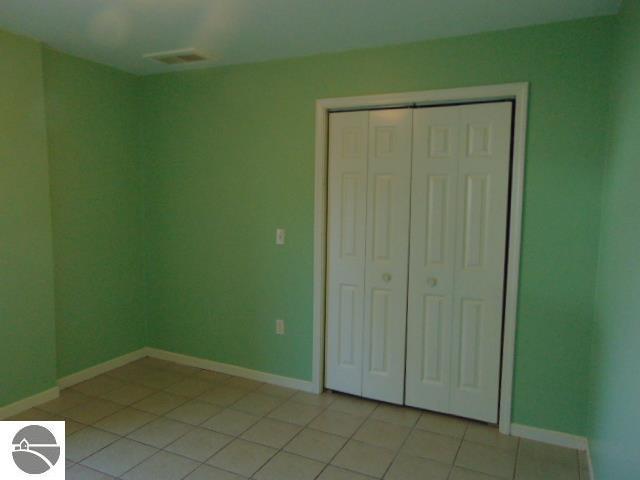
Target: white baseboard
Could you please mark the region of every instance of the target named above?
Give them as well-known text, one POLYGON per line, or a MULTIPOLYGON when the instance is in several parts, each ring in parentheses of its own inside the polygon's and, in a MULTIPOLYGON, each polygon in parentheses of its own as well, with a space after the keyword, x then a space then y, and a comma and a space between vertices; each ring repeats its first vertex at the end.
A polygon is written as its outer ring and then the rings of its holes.
POLYGON ((214 361, 153 348, 147 348, 146 351, 148 356, 181 364, 241 377, 289 388, 295 389, 307 392, 315 393, 315 387, 312 382, 278 375, 270 373, 246 368, 234 365, 214 361))
POLYGON ((102 363, 59 379, 58 380, 58 384, 60 388, 66 388, 82 382, 134 361, 142 358, 147 355, 145 347, 140 349, 102 363))
POLYGON ((0 420, 13 416, 41 404, 58 398, 59 394, 59 388, 57 386, 49 389, 0 408, 0 420))
POLYGON ((573 435, 561 432, 543 429, 514 423, 515 424, 511 424, 511 434, 523 438, 553 445, 580 450, 587 450, 588 446, 587 440, 585 437, 573 435))

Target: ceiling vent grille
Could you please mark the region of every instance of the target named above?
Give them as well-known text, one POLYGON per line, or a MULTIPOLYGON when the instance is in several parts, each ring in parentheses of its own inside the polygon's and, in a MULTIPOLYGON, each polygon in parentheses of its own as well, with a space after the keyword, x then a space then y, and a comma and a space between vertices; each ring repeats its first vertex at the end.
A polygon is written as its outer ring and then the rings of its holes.
POLYGON ((144 57, 166 65, 176 65, 200 62, 211 59, 200 52, 197 51, 193 48, 189 48, 185 49, 175 50, 146 54, 142 56, 144 57))

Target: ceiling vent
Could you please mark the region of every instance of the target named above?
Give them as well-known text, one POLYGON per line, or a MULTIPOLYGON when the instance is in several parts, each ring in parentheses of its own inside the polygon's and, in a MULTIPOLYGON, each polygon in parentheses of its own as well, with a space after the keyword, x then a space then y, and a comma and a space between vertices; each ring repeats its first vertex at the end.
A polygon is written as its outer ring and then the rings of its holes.
POLYGON ((184 49, 145 54, 143 57, 153 60, 166 65, 174 65, 187 64, 206 61, 211 59, 193 48, 188 48, 184 49))

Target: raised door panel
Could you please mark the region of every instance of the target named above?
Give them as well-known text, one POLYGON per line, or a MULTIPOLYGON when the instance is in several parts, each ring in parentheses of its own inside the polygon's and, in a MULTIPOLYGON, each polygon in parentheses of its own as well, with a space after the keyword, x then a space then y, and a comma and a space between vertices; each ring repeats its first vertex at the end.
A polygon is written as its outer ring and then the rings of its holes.
POLYGON ((345 113, 331 113, 330 118, 328 202, 327 243, 327 282, 326 373, 325 385, 329 388, 359 396, 362 392, 363 344, 365 250, 368 134, 368 112, 349 112, 345 113))
POLYGON ((446 412, 449 406, 451 339, 455 234, 457 203, 457 177, 459 154, 459 107, 439 107, 413 110, 413 141, 410 251, 408 301, 406 382, 406 403, 412 406, 446 412))
POLYGON ((407 275, 411 155, 411 111, 407 109, 390 109, 369 112, 369 153, 368 157, 366 259, 365 280, 363 396, 394 403, 403 403, 404 393, 407 275))
POLYGON ((461 106, 459 175, 457 200, 461 207, 458 211, 455 268, 455 288, 453 318, 451 413, 489 422, 497 422, 498 408, 503 311, 504 275, 506 252, 509 171, 511 138, 511 102, 461 106))

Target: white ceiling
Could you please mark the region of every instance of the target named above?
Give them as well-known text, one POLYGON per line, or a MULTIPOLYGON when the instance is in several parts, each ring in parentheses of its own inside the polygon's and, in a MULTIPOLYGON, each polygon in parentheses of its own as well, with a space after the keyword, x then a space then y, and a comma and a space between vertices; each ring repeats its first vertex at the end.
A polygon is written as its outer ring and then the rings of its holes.
POLYGON ((56 49, 135 73, 147 74, 193 67, 189 66, 166 66, 141 57, 147 53, 191 47, 195 47, 219 58, 207 65, 236 64, 319 53, 410 42, 430 38, 446 37, 593 16, 616 13, 621 0, 0 0, 0 28, 36 38, 56 49))

